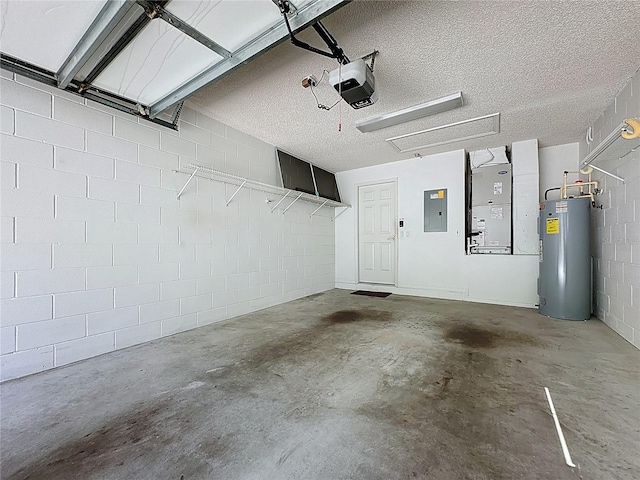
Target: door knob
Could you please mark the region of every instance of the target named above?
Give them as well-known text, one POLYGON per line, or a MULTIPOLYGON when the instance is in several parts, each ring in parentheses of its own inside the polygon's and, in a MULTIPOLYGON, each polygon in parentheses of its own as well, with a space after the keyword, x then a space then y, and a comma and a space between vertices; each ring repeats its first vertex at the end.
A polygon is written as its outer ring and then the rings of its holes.
POLYGON ((395 237, 397 236, 393 235, 389 237, 388 236, 388 240, 394 240, 397 238, 395 237))

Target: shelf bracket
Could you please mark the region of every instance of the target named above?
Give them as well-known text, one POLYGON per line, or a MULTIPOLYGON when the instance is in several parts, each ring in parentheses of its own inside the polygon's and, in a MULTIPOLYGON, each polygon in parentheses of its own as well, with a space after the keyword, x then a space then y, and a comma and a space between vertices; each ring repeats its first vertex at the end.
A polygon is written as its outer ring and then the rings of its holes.
POLYGON ((287 207, 283 210, 283 214, 287 212, 286 211, 298 201, 299 200, 303 193, 301 192, 287 207))
POLYGON ((272 214, 276 208, 287 198, 290 192, 291 191, 287 191, 285 195, 277 202, 271 210, 272 214))
POLYGON ((312 212, 309 216, 311 217, 321 209, 328 201, 329 200, 325 200, 321 205, 312 212))
POLYGON ((179 199, 186 188, 192 180, 198 171, 199 169, 199 167, 195 167, 194 171, 193 172, 185 184, 177 195, 177 199, 179 199))
POLYGON ((333 222, 340 216, 347 211, 349 207, 344 207, 344 209, 333 217, 331 221, 333 222))
POLYGON ((236 190, 232 195, 226 202, 226 206, 230 205, 229 204, 237 194, 243 187, 246 184, 247 180, 244 180, 242 183, 236 190))
POLYGON ((609 172, 603 169, 593 165, 594 164, 589 164, 588 166, 602 173, 618 180, 622 182, 622 183, 626 183, 624 179, 609 172))

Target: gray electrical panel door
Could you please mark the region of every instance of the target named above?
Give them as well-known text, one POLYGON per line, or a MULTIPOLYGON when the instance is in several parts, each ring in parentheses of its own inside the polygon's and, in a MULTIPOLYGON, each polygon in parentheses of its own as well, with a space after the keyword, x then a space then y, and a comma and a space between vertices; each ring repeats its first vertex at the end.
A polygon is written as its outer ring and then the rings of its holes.
POLYGON ((539 228, 541 245, 538 293, 539 293, 539 312, 543 315, 555 318, 571 320, 586 320, 590 318, 592 301, 591 297, 592 279, 590 249, 590 198, 569 198, 568 199, 545 201, 540 206, 539 228))
POLYGON ((471 197, 472 206, 481 206, 493 204, 511 204, 511 198, 512 168, 511 164, 499 164, 499 165, 479 167, 472 170, 472 192, 471 197))
POLYGON ((447 189, 424 191, 424 232, 447 232, 447 189))

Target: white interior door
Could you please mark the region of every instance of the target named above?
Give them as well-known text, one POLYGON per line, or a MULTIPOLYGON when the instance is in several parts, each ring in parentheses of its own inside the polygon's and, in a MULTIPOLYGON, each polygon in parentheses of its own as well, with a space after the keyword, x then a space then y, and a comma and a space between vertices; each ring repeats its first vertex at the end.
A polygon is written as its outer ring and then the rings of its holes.
POLYGON ((396 252, 396 201, 395 182, 384 183, 359 187, 358 202, 359 236, 359 281, 366 283, 395 284, 396 252))

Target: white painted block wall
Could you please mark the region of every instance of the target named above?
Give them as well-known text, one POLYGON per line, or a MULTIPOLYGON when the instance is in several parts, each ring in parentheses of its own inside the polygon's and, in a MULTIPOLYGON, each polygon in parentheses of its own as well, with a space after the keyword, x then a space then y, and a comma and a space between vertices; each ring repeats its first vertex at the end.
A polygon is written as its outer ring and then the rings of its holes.
MULTIPOLYGON (((595 269, 594 276, 595 314, 625 339, 640 349, 640 149, 621 158, 603 158, 596 160, 594 164, 623 178, 625 183, 595 171, 593 176, 605 191, 597 198, 603 209, 594 209, 592 219, 592 251, 595 269)), ((588 146, 584 140, 580 144, 580 160, 626 118, 640 117, 640 69, 629 81, 593 126, 594 141, 588 146)))
POLYGON ((280 198, 244 188, 227 207, 225 203, 237 187, 203 179, 195 179, 177 201, 176 194, 189 177, 172 171, 187 163, 197 163, 270 184, 278 183, 274 147, 185 107, 178 132, 149 123, 1 70, 1 102, 0 306, 1 380, 19 377, 265 308, 334 287, 334 244, 333 209, 324 208, 311 218, 309 214, 318 206, 300 201, 283 215, 280 209, 273 213, 265 198, 280 198))
MULTIPOLYGON (((405 219, 405 234, 409 231, 409 237, 398 237, 397 254, 398 282, 396 287, 381 286, 385 290, 403 294, 501 304, 533 307, 537 302, 538 255, 465 255, 464 167, 465 155, 463 150, 451 152, 342 172, 336 174, 343 202, 356 206, 358 185, 396 178, 398 183, 398 216, 405 219), (441 233, 424 233, 423 228, 423 191, 448 188, 448 231, 441 233)), ((368 286, 358 284, 357 244, 357 208, 352 208, 336 219, 336 287, 350 289, 368 286)), ((532 206, 537 209, 537 197, 532 198, 532 206)), ((538 238, 534 230, 528 234, 538 238)))

